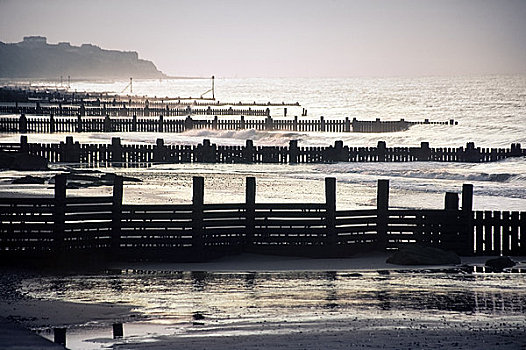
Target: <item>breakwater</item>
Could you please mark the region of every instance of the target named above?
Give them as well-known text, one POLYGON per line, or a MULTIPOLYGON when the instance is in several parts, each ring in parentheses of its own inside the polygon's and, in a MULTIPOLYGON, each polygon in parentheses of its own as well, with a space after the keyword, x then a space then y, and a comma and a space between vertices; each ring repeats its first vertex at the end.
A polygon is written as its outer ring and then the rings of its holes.
MULTIPOLYGON (((78 132, 145 132, 178 133, 196 129, 227 130, 243 130, 247 129, 273 131, 320 132, 396 132, 408 130, 412 125, 457 125, 453 119, 448 122, 416 121, 407 121, 403 119, 396 121, 383 121, 378 118, 374 121, 363 121, 349 118, 333 120, 327 120, 323 116, 318 119, 290 118, 271 118, 269 110, 235 110, 231 108, 222 110, 210 109, 164 109, 155 111, 149 110, 146 117, 140 118, 135 114, 129 118, 126 110, 120 117, 100 116, 105 114, 95 114, 100 117, 88 117, 82 116, 75 110, 71 110, 65 114, 77 117, 57 117, 51 113, 49 116, 27 117, 24 113, 19 117, 0 117, 0 132, 35 133, 78 132), (209 117, 202 119, 195 119, 190 116, 194 114, 209 117), (232 119, 219 118, 218 115, 227 116, 240 115, 232 119), (248 119, 244 116, 264 116, 267 118, 248 119), (173 116, 186 116, 186 118, 177 118, 173 116), (149 117, 154 114, 158 117, 149 117)), ((113 114, 121 115, 119 111, 113 114)))
POLYGON ((0 150, 14 154, 20 153, 41 156, 54 163, 80 163, 92 166, 117 166, 134 167, 143 166, 153 163, 246 163, 288 163, 292 164, 305 163, 360 162, 402 162, 425 161, 448 162, 472 162, 472 163, 497 161, 509 158, 526 156, 526 149, 522 149, 520 144, 513 144, 508 148, 485 148, 477 147, 471 142, 464 147, 448 148, 433 148, 426 142, 422 142, 419 147, 387 147, 386 143, 380 140, 375 147, 355 147, 345 146, 342 141, 336 141, 334 146, 318 147, 301 147, 296 140, 291 140, 288 146, 257 146, 249 139, 244 146, 228 146, 216 145, 205 139, 200 145, 168 145, 161 139, 157 139, 155 144, 122 144, 121 139, 117 137, 112 138, 111 144, 81 144, 68 135, 65 142, 55 143, 28 143, 27 136, 22 135, 19 143, 0 143, 0 150))
POLYGON ((112 196, 100 197, 67 197, 67 175, 56 175, 55 180, 54 197, 0 198, 0 260, 57 258, 72 259, 93 256, 113 260, 198 260, 245 251, 294 255, 335 257, 376 250, 389 250, 412 244, 421 244, 451 250, 463 255, 526 255, 526 212, 472 211, 473 185, 463 184, 461 196, 454 192, 446 192, 444 209, 397 210, 389 208, 389 180, 378 180, 376 209, 356 210, 336 209, 336 178, 325 178, 325 203, 256 203, 256 179, 250 176, 246 180, 245 203, 231 203, 211 204, 204 203, 204 178, 194 176, 192 203, 184 205, 150 204, 131 205, 123 203, 123 178, 115 176, 112 196))

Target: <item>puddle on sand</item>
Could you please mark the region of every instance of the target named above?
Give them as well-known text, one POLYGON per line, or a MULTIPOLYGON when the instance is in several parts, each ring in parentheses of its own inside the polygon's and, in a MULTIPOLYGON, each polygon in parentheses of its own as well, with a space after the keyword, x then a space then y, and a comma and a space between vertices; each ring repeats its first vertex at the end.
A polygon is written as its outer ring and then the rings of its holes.
POLYGON ((113 344, 152 341, 160 337, 220 336, 293 332, 297 329, 319 328, 328 323, 347 324, 355 318, 371 318, 389 321, 401 316, 424 320, 445 318, 469 322, 475 318, 501 319, 523 317, 526 313, 526 276, 522 274, 473 274, 460 271, 415 273, 406 271, 381 274, 376 271, 355 273, 351 271, 307 272, 262 272, 226 273, 197 271, 193 272, 135 273, 127 270, 114 274, 44 277, 24 280, 20 291, 32 297, 89 303, 107 302, 134 305, 149 321, 130 322, 124 325, 124 339, 113 340, 111 325, 72 325, 68 331, 68 347, 72 349, 95 349, 110 348, 113 344))

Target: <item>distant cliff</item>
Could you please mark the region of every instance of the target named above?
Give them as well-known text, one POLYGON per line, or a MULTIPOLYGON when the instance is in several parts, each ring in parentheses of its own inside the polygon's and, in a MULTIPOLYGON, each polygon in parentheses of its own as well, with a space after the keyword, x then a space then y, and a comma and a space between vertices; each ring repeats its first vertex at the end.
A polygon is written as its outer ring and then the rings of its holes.
POLYGON ((56 44, 48 44, 46 37, 31 36, 18 43, 6 43, 0 42, 0 78, 43 78, 56 79, 61 76, 65 77, 69 76, 73 79, 90 79, 111 78, 115 79, 142 78, 160 78, 167 76, 157 69, 155 65, 150 61, 139 59, 137 52, 128 52, 112 50, 105 50, 91 44, 84 44, 79 47, 70 45, 67 41, 56 44))

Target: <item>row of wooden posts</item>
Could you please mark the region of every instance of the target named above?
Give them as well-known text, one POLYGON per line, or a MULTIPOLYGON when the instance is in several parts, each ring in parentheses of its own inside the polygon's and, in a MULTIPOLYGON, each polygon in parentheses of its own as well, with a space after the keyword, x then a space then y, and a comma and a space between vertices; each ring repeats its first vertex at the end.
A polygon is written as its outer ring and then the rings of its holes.
POLYGON ((179 133, 195 129, 230 130, 243 130, 248 129, 274 131, 323 132, 390 132, 405 131, 411 126, 419 124, 430 125, 454 125, 455 121, 443 122, 432 122, 426 119, 422 122, 406 121, 402 119, 398 121, 383 121, 378 118, 374 121, 361 121, 354 118, 351 121, 348 117, 344 119, 328 120, 322 116, 318 119, 300 119, 296 116, 284 119, 277 119, 267 115, 265 119, 246 119, 243 114, 237 119, 220 119, 217 115, 210 119, 194 119, 188 115, 185 119, 177 118, 166 118, 162 114, 155 118, 139 118, 135 114, 131 118, 121 117, 111 118, 108 114, 103 118, 87 118, 79 115, 75 118, 58 118, 53 115, 46 117, 33 117, 29 118, 23 113, 19 118, 11 117, 0 117, 0 132, 35 133, 74 132, 146 132, 179 133))
POLYGON ((380 140, 376 147, 353 147, 345 146, 342 141, 336 141, 334 146, 320 147, 300 147, 297 140, 290 140, 288 146, 255 146, 252 140, 247 140, 245 146, 224 146, 213 144, 207 139, 196 145, 166 145, 164 139, 157 139, 155 145, 122 144, 120 138, 113 137, 110 144, 95 144, 91 143, 81 144, 70 136, 66 137, 66 141, 58 143, 29 143, 26 135, 22 135, 19 143, 0 143, 0 150, 6 152, 30 154, 42 157, 53 163, 80 163, 92 166, 115 166, 134 167, 157 163, 281 163, 279 164, 350 162, 399 162, 422 161, 453 162, 490 162, 515 157, 526 156, 526 149, 522 149, 520 144, 511 144, 511 148, 481 148, 470 142, 465 147, 451 148, 431 148, 428 142, 422 142, 419 147, 387 147, 386 142, 380 140))
POLYGON ((0 102, 14 103, 17 108, 19 103, 29 103, 36 101, 41 104, 55 104, 60 103, 64 105, 70 105, 101 106, 105 104, 109 106, 125 105, 139 107, 159 107, 166 108, 167 105, 171 108, 183 105, 200 106, 264 106, 273 107, 300 106, 299 102, 273 102, 269 101, 265 102, 225 102, 209 98, 185 97, 165 97, 127 96, 105 93, 78 91, 72 92, 56 90, 57 91, 51 91, 47 89, 18 89, 4 88, 0 87, 0 102))
POLYGON ((20 106, 0 105, 0 114, 16 114, 39 115, 70 116, 103 116, 107 115, 128 117, 134 115, 142 116, 146 117, 151 116, 187 116, 191 115, 206 116, 212 116, 216 115, 225 116, 239 115, 254 116, 270 116, 270 108, 262 109, 237 109, 232 107, 220 109, 208 106, 208 108, 191 108, 191 105, 184 108, 177 106, 171 108, 167 105, 138 107, 132 106, 111 106, 104 105, 100 106, 68 105, 65 106, 61 105, 40 106, 39 102, 34 106, 20 106))
POLYGON ((192 203, 176 205, 156 204, 123 204, 123 177, 115 176, 112 197, 66 197, 67 179, 65 175, 56 175, 54 198, 0 198, 0 259, 44 258, 73 258, 85 254, 113 259, 184 260, 200 260, 245 251, 264 253, 334 257, 375 250, 389 250, 416 243, 454 251, 462 255, 526 255, 526 212, 474 212, 472 208, 473 198, 473 185, 463 184, 461 206, 458 193, 446 192, 444 209, 415 209, 401 210, 389 208, 389 180, 378 180, 377 209, 349 210, 336 210, 336 178, 325 178, 325 203, 256 203, 256 180, 252 176, 246 179, 246 202, 240 203, 204 204, 204 177, 194 177, 192 203))

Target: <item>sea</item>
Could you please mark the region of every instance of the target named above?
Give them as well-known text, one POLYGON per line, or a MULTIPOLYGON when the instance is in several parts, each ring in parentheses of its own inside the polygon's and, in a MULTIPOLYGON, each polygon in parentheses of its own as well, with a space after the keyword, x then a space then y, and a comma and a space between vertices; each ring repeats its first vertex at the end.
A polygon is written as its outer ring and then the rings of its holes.
MULTIPOLYGON (((525 274, 467 274, 463 271, 417 272, 400 271, 384 274, 371 270, 357 272, 344 268, 328 271, 322 267, 290 272, 284 264, 282 271, 244 270, 240 261, 235 271, 196 271, 165 266, 162 271, 128 270, 125 265, 119 273, 62 274, 24 279, 18 288, 23 295, 40 299, 89 303, 108 302, 134 306, 147 320, 125 324, 126 340, 111 340, 111 324, 94 322, 81 325, 69 325, 72 349, 91 349, 110 348, 118 343, 135 342, 156 345, 155 341, 177 337, 219 337, 261 334, 291 334, 301 330, 327 329, 361 320, 375 319, 378 323, 370 330, 395 329, 402 316, 422 322, 441 319, 453 322, 445 328, 487 325, 501 330, 511 325, 523 328, 526 311, 525 274)), ((459 125, 416 125, 403 132, 381 133, 346 133, 196 130, 178 134, 138 133, 92 133, 72 134, 79 142, 108 143, 116 135, 125 143, 152 144, 161 136, 167 144, 197 144, 208 138, 217 145, 243 145, 248 138, 256 145, 287 145, 290 140, 298 140, 300 146, 328 146, 339 140, 350 146, 375 146, 380 139, 390 146, 418 146, 425 141, 432 147, 460 147, 471 141, 483 148, 507 148, 514 142, 526 147, 526 75, 486 76, 359 78, 215 78, 215 98, 222 102, 298 102, 300 107, 287 107, 287 117, 336 119, 341 118, 423 121, 456 121, 459 125), (300 115, 307 108, 307 116, 300 115)), ((118 173, 138 178, 143 182, 124 183, 124 203, 190 203, 192 196, 192 176, 205 176, 205 203, 244 202, 244 177, 257 177, 257 202, 324 202, 323 180, 328 176, 337 178, 337 209, 370 208, 376 206, 376 184, 378 179, 390 179, 390 207, 395 208, 443 208, 445 192, 460 192, 463 184, 474 184, 474 210, 526 211, 526 158, 519 157, 491 163, 445 163, 433 162, 302 164, 296 165, 256 164, 252 165, 212 164, 161 164, 143 168, 102 168, 89 170, 118 173)), ((197 97, 211 88, 211 79, 167 79, 163 80, 133 80, 133 95, 165 97, 197 97)), ((0 195, 52 194, 52 185, 10 185, 12 179, 26 174, 5 171, 0 173, 0 195)), ((129 94, 128 80, 116 81, 73 81, 71 90, 129 94)), ((29 142, 56 142, 65 140, 66 134, 28 134, 29 142)), ((75 194, 111 193, 111 188, 70 190, 75 194)), ((285 118, 284 106, 270 107, 273 118, 285 118)), ((1 134, 0 142, 16 142, 21 135, 1 134)), ((63 165, 53 168, 52 173, 64 170, 63 165)), ((520 341, 508 343, 512 346, 525 346, 520 341)), ((59 87, 54 82, 34 82, 59 87)), ((53 333, 40 329, 50 339, 53 333)))
MULTIPOLYGON (((179 134, 139 133, 91 133, 73 134, 74 139, 84 143, 109 143, 112 136, 120 137, 123 143, 153 144, 161 136, 167 144, 197 144, 208 138, 217 145, 244 145, 249 138, 257 145, 285 146, 292 140, 298 140, 300 146, 328 146, 339 140, 350 146, 375 147, 380 139, 390 146, 418 146, 425 141, 432 147, 460 147, 471 141, 481 148, 509 148, 512 143, 520 143, 526 148, 526 75, 496 76, 451 77, 343 78, 318 79, 286 78, 215 78, 215 99, 221 102, 299 103, 300 107, 287 107, 287 117, 336 119, 348 117, 360 120, 380 120, 437 121, 455 120, 459 125, 416 125, 403 132, 369 133, 276 132, 247 130, 231 131, 196 130, 179 134), (303 109, 307 109, 307 117, 301 117, 303 109)), ((280 165, 268 164, 247 165, 165 164, 152 166, 146 169, 101 169, 140 178, 142 183, 126 183, 124 201, 131 203, 186 203, 191 201, 191 176, 205 175, 205 203, 244 201, 244 177, 256 176, 258 188, 256 200, 262 202, 288 201, 293 202, 313 202, 324 201, 323 179, 329 176, 337 178, 337 207, 343 209, 375 207, 376 183, 378 179, 390 179, 390 205, 394 208, 443 208, 445 192, 460 192, 464 183, 474 184, 474 210, 526 210, 526 159, 519 157, 491 163, 450 163, 428 162, 394 163, 355 163, 280 165)), ((166 80, 133 80, 133 95, 156 97, 199 97, 211 88, 211 79, 170 79, 166 80)), ((71 83, 70 90, 129 94, 129 80, 116 81, 76 81, 71 83)), ((16 174, 5 172, 0 174, 0 193, 46 191, 40 188, 28 186, 18 188, 6 187, 16 174)), ((66 134, 28 134, 29 142, 63 142, 66 134)), ((1 134, 0 142, 17 142, 20 136, 15 134, 1 134)), ((270 107, 273 118, 284 118, 284 107, 270 107)), ((36 85, 64 88, 53 82, 32 82, 36 85)))

